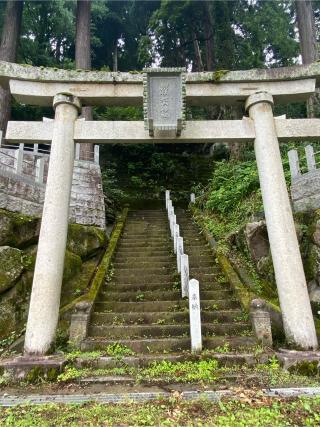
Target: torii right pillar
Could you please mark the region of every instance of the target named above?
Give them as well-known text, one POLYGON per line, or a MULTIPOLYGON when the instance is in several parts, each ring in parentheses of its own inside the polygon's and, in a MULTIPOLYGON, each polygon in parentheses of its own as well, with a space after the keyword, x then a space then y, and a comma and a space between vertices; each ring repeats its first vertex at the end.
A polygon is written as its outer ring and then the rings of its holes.
POLYGON ((272 108, 273 104, 273 97, 268 92, 258 92, 249 96, 246 102, 246 109, 254 123, 255 133, 255 140, 254 145, 267 227, 276 280, 284 327, 287 342, 299 349, 317 349, 318 345, 316 332, 308 293, 298 241, 284 175, 272 108))

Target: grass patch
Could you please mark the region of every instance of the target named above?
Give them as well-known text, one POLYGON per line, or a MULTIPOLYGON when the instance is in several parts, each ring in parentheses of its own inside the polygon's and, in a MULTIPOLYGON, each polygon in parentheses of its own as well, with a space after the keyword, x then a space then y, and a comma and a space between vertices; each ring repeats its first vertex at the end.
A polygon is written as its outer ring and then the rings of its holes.
POLYGON ((65 426, 72 427, 93 426, 97 427, 118 425, 125 426, 189 426, 193 425, 202 426, 233 427, 261 427, 272 426, 276 427, 293 426, 316 426, 320 424, 320 398, 310 398, 286 400, 268 398, 256 393, 246 395, 242 394, 241 400, 213 403, 203 399, 192 401, 184 401, 178 398, 164 399, 146 403, 100 404, 89 403, 80 405, 66 405, 50 404, 38 406, 29 405, 0 409, 0 425, 6 427, 38 427, 65 426))

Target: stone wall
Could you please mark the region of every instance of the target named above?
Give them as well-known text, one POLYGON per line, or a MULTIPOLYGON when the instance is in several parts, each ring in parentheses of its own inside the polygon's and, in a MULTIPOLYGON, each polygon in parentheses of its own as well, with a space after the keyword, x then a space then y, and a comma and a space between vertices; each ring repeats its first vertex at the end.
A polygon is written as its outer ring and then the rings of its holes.
POLYGON ((318 169, 319 161, 318 163, 316 157, 319 153, 315 153, 312 146, 310 145, 305 147, 305 158, 307 165, 307 173, 302 173, 300 166, 299 156, 297 150, 290 150, 288 153, 291 176, 291 198, 294 212, 303 212, 312 211, 320 208, 320 169, 318 169))
POLYGON ((302 175, 296 179, 292 180, 291 189, 291 195, 293 206, 294 212, 301 212, 312 211, 320 208, 320 170, 315 170, 302 175))
MULTIPOLYGON (((15 212, 19 212, 25 215, 41 216, 43 206, 49 160, 49 155, 34 154, 24 150, 23 155, 22 169, 21 173, 16 173, 16 162, 15 155, 18 150, 5 148, 0 148, 0 208, 15 212), (44 158, 44 165, 43 178, 40 183, 36 181, 36 160, 40 157, 44 158)), ((85 225, 94 225, 105 229, 105 215, 104 198, 101 180, 101 172, 99 164, 89 161, 75 160, 74 164, 73 179, 70 203, 70 213, 69 218, 70 222, 85 225)))

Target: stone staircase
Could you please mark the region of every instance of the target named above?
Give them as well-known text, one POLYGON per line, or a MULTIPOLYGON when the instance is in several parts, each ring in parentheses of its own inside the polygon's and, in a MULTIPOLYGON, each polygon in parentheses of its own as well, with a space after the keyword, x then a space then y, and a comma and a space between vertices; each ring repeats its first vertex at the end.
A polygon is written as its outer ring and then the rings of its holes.
MULTIPOLYGON (((82 342, 81 349, 87 351, 106 348, 109 344, 120 343, 128 347, 137 353, 150 353, 179 352, 183 350, 190 350, 190 343, 188 301, 181 298, 180 278, 176 270, 176 258, 173 252, 166 210, 138 210, 129 212, 123 234, 118 246, 114 261, 114 270, 110 272, 94 306, 89 326, 88 337, 82 342)), ((177 211, 177 221, 180 225, 181 234, 185 242, 185 251, 189 256, 191 278, 196 278, 200 283, 201 310, 203 342, 204 348, 213 349, 223 346, 227 349, 247 349, 256 343, 251 331, 251 327, 220 270, 209 247, 187 212, 181 209, 177 211)))

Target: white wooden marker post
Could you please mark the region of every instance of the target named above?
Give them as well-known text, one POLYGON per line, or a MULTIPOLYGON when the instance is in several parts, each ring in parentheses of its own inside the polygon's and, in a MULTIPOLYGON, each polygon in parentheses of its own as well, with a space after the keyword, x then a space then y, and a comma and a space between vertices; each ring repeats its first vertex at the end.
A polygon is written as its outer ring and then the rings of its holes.
POLYGON ((181 271, 181 255, 183 255, 184 251, 183 237, 178 237, 177 242, 177 269, 179 274, 181 271))
POLYGON ((199 283, 196 279, 191 279, 189 282, 189 308, 190 328, 191 344, 191 348, 192 352, 200 352, 202 349, 202 342, 201 323, 200 306, 199 283))
POLYGON ((168 203, 170 199, 170 190, 166 190, 165 193, 165 197, 166 209, 168 209, 168 203))
POLYGON ((170 221, 170 217, 172 209, 173 209, 172 202, 170 199, 168 202, 168 218, 170 221))
POLYGON ((175 224, 174 231, 174 252, 176 255, 177 251, 177 240, 179 236, 180 238, 180 228, 178 224, 175 224))
POLYGON ((181 256, 181 286, 182 298, 187 297, 189 294, 189 260, 188 255, 184 254, 182 255, 181 256))
POLYGON ((170 224, 171 236, 173 240, 174 237, 174 228, 176 224, 176 216, 175 214, 171 216, 170 224))
POLYGON ((190 201, 191 203, 195 203, 195 194, 193 193, 191 193, 190 197, 190 201))

